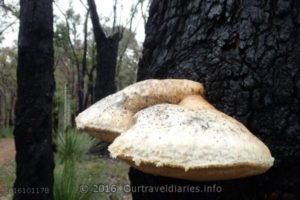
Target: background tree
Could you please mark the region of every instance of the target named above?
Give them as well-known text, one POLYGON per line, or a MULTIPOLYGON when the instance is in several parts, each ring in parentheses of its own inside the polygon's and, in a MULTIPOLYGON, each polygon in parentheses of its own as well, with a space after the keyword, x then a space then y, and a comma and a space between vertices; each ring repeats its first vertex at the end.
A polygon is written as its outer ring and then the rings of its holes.
POLYGON ((116 80, 117 89, 120 90, 129 85, 134 83, 136 81, 136 77, 138 65, 138 62, 141 56, 141 48, 135 38, 135 32, 131 31, 130 29, 124 28, 123 29, 123 37, 119 44, 118 55, 116 73, 116 80))
POLYGON ((8 47, 6 48, 0 49, 0 78, 1 76, 0 83, 0 127, 7 128, 12 126, 13 125, 14 117, 14 112, 16 96, 16 81, 16 71, 17 61, 16 48, 14 47, 8 47))
POLYGON ((25 199, 31 200, 35 199, 44 200, 53 199, 53 171, 54 165, 52 147, 52 100, 55 84, 54 85, 53 66, 54 57, 53 48, 53 23, 52 0, 41 0, 37 1, 29 0, 21 0, 19 39, 18 48, 18 56, 17 79, 18 84, 16 110, 16 123, 14 132, 16 149, 16 162, 17 166, 16 175, 17 175, 14 186, 15 191, 14 200, 25 199), (40 189, 39 193, 28 192, 28 190, 32 191, 34 189, 40 189))
POLYGON ((273 168, 264 175, 236 180, 204 183, 200 182, 191 182, 148 175, 133 169, 130 170, 130 178, 133 186, 142 185, 162 185, 169 184, 201 186, 216 184, 223 187, 222 193, 133 193, 134 199, 190 199, 228 199, 233 200, 252 199, 299 199, 300 155, 300 72, 300 2, 291 0, 265 1, 254 0, 232 1, 213 1, 153 0, 146 28, 146 38, 144 44, 143 57, 139 65, 138 80, 150 78, 187 78, 204 83, 207 91, 207 98, 214 106, 242 122, 257 136, 269 146, 276 160, 273 168))
POLYGON ((0 45, 2 41, 4 33, 8 30, 12 28, 17 22, 19 18, 19 13, 18 11, 19 9, 15 2, 10 2, 8 3, 4 0, 0 0, 0 39, 0 45))
POLYGON ((89 11, 87 8, 85 18, 83 24, 81 18, 80 14, 75 13, 74 9, 72 7, 68 8, 65 12, 56 5, 56 6, 65 19, 56 23, 55 40, 55 46, 59 53, 57 53, 57 65, 62 65, 66 68, 69 68, 72 72, 71 80, 67 83, 71 86, 67 86, 70 90, 76 101, 76 106, 75 113, 77 114, 82 111, 86 107, 85 103, 88 96, 85 92, 86 83, 85 78, 88 72, 88 38, 89 34, 88 29, 88 23, 89 11), (78 31, 80 25, 84 25, 82 33, 78 31), (83 40, 80 39, 80 34, 84 35, 83 36, 83 40), (68 58, 67 62, 63 62, 67 59, 68 58))
POLYGON ((140 57, 140 53, 141 49, 138 44, 135 38, 136 26, 134 29, 133 25, 133 21, 138 11, 139 5, 141 5, 141 7, 140 11, 142 12, 142 16, 145 17, 143 14, 143 6, 144 0, 139 0, 134 4, 132 5, 131 10, 130 17, 128 21, 128 28, 123 28, 122 30, 122 34, 123 36, 121 41, 120 42, 118 50, 118 54, 116 70, 116 77, 117 89, 121 89, 128 85, 133 83, 135 80, 137 69, 137 63, 134 61, 138 61, 140 57), (134 76, 130 76, 130 74, 134 74, 134 76))
MULTIPOLYGON (((89 28, 88 17, 89 19, 89 7, 82 2, 77 2, 82 5, 83 12, 78 12, 71 2, 68 7, 62 7, 57 3, 54 4, 58 14, 55 17, 55 33, 54 37, 55 57, 55 76, 57 84, 55 95, 54 124, 55 130, 65 127, 73 125, 73 120, 77 113, 91 105, 95 100, 94 90, 96 77, 96 46, 92 28, 89 28), (65 112, 66 109, 70 112, 65 112), (85 15, 81 14, 85 12, 85 15), (67 101, 69 105, 65 103, 67 101)), ((136 77, 137 65, 140 56, 141 48, 135 37, 136 28, 132 22, 138 12, 137 7, 139 2, 133 4, 134 12, 132 11, 128 20, 129 28, 117 25, 120 22, 114 22, 113 26, 109 26, 110 20, 100 15, 100 18, 104 19, 102 27, 105 34, 112 34, 119 30, 123 30, 123 37, 119 44, 117 55, 117 62, 115 78, 115 85, 120 89, 134 82, 136 77)), ((114 10, 114 16, 118 15, 118 11, 114 10)))
POLYGON ((91 18, 96 45, 97 54, 96 59, 96 74, 95 92, 94 90, 95 96, 95 100, 98 100, 116 91, 115 78, 117 60, 118 46, 119 42, 122 38, 122 33, 119 31, 110 36, 106 36, 106 35, 100 23, 96 5, 94 0, 87 0, 91 14, 91 18))

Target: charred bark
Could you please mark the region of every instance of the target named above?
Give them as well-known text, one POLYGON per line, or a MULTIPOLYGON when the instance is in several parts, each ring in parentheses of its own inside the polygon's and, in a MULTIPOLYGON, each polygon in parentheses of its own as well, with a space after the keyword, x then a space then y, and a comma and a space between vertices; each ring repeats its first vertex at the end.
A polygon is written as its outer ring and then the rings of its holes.
POLYGON ((41 0, 37 1, 31 0, 21 0, 19 40, 18 47, 18 56, 17 79, 18 88, 17 93, 17 100, 15 112, 16 114, 16 120, 14 132, 16 149, 16 162, 17 166, 16 173, 16 179, 14 185, 14 200, 48 200, 53 199, 53 172, 54 164, 52 148, 52 99, 55 86, 53 72, 54 57, 53 48, 53 23, 52 0, 41 0))
POLYGON ((264 175, 236 180, 204 183, 200 182, 192 182, 150 175, 131 169, 129 174, 132 186, 151 185, 198 185, 203 187, 215 184, 222 187, 222 193, 151 193, 133 192, 134 200, 161 199, 228 199, 232 200, 255 199, 300 199, 299 190, 300 178, 300 112, 300 2, 292 0, 270 0, 264 1, 254 0, 232 1, 211 1, 199 0, 195 1, 173 0, 160 1, 154 0, 151 5, 149 17, 146 27, 146 38, 144 44, 143 56, 139 65, 138 80, 153 78, 185 78, 194 80, 204 83, 207 91, 207 98, 214 106, 245 124, 252 132, 269 146, 276 160, 273 168, 264 175))
POLYGON ((120 40, 120 36, 118 32, 117 34, 102 41, 101 45, 100 43, 100 48, 97 47, 97 61, 95 87, 95 92, 94 90, 95 97, 95 101, 97 101, 115 92, 116 92, 115 76, 116 72, 117 55, 118 49, 118 44, 120 40))
POLYGON ((118 47, 119 42, 123 35, 119 32, 107 37, 102 28, 99 19, 96 7, 95 0, 88 0, 88 4, 90 9, 91 17, 96 44, 97 53, 96 58, 96 76, 94 92, 95 94, 95 101, 97 101, 116 91, 115 79, 116 67, 118 47))

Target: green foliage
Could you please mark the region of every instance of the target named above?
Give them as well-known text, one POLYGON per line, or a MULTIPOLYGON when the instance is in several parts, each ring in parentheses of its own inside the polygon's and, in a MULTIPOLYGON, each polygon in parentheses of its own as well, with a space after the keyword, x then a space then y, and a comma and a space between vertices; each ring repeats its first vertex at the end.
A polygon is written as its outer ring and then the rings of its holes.
POLYGON ((57 153, 57 157, 59 162, 63 164, 64 163, 76 161, 80 161, 85 154, 87 153, 94 143, 94 139, 91 139, 90 136, 82 132, 76 130, 70 129, 58 134, 57 139, 56 137, 57 153))
POLYGON ((80 185, 83 181, 88 182, 90 180, 85 180, 83 174, 84 174, 78 167, 79 162, 80 162, 85 154, 86 154, 93 144, 93 141, 87 134, 71 129, 64 132, 59 133, 56 139, 57 151, 56 157, 59 164, 61 164, 56 167, 54 175, 55 175, 54 194, 56 200, 89 200, 92 194, 91 192, 81 193, 79 189, 80 185))
POLYGON ((137 66, 137 64, 135 64, 127 63, 128 60, 125 60, 123 64, 120 67, 119 72, 117 75, 116 79, 116 83, 118 90, 120 90, 124 88, 129 85, 133 84, 136 80, 137 66))
POLYGON ((118 55, 118 60, 116 74, 116 83, 118 90, 122 89, 127 86, 134 83, 136 81, 136 77, 138 65, 138 63, 141 53, 141 48, 135 38, 135 33, 125 28, 124 27, 123 37, 119 44, 118 55))
POLYGON ((71 126, 71 117, 73 113, 74 115, 75 109, 76 111, 75 99, 72 98, 69 88, 67 84, 65 84, 64 87, 60 87, 55 91, 54 98, 53 115, 55 120, 54 121, 54 126, 56 131, 58 132, 62 132, 66 130, 67 128, 71 126))
POLYGON ((16 92, 17 86, 16 75, 17 59, 17 55, 16 48, 14 47, 7 48, 9 47, 0 49, 0 127, 3 126, 7 127, 11 125, 10 123, 14 117, 14 106, 16 98, 16 92))
POLYGON ((121 162, 109 159, 97 158, 93 159, 89 159, 82 162, 74 168, 73 166, 63 167, 66 165, 60 165, 56 167, 55 174, 55 181, 54 192, 56 200, 75 200, 79 199, 98 200, 109 200, 113 199, 118 200, 125 199, 129 199, 130 194, 125 193, 122 189, 122 186, 129 184, 128 175, 128 166, 121 162), (80 193, 80 186, 84 186, 87 187, 89 192, 85 193, 80 193), (100 192, 97 186, 106 187, 106 191, 107 192, 100 192), (107 187, 112 186, 117 186, 116 191, 110 191, 107 187), (125 195, 128 198, 124 198, 125 195), (72 169, 68 171, 68 169, 72 169))
POLYGON ((58 167, 55 171, 54 176, 55 174, 54 192, 54 196, 56 200, 90 200, 93 194, 91 191, 86 193, 81 192, 80 190, 80 186, 82 182, 87 183, 89 183, 89 180, 86 180, 83 175, 85 173, 79 169, 74 161, 66 161, 63 166, 58 167))
POLYGON ((13 185, 16 177, 16 173, 15 172, 16 166, 15 162, 9 162, 0 167, 0 200, 12 199, 12 192, 6 192, 13 188, 13 185), (3 194, 3 199, 2 197, 3 194))
POLYGON ((1 127, 0 130, 0 138, 13 138, 13 127, 1 127))
POLYGON ((88 160, 85 164, 81 166, 81 170, 87 172, 86 176, 90 182, 82 182, 86 185, 89 185, 90 189, 95 192, 95 196, 92 197, 91 200, 109 200, 113 199, 118 200, 125 199, 129 199, 130 194, 126 193, 122 190, 122 186, 129 184, 128 175, 128 165, 122 162, 110 159, 96 158, 97 159, 88 160), (95 186, 106 187, 106 192, 99 192, 98 188, 94 187, 95 186), (111 190, 108 188, 112 186, 117 186, 111 190), (112 190, 115 189, 115 191, 112 190))

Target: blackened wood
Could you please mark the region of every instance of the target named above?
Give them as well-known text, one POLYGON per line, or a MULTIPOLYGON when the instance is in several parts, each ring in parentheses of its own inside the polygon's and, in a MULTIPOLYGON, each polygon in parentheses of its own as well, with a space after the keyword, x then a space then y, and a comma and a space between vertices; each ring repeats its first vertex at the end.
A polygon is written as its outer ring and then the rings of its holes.
POLYGON ((94 90, 95 96, 94 100, 97 101, 115 92, 116 92, 116 87, 115 80, 117 57, 118 49, 118 45, 123 35, 119 32, 107 37, 100 23, 96 7, 95 0, 88 0, 88 2, 93 29, 96 45, 97 52, 96 59, 96 75, 95 86, 94 90))
POLYGON ((292 0, 269 0, 263 1, 257 0, 215 1, 197 0, 193 1, 175 0, 153 0, 150 10, 149 17, 146 27, 146 38, 144 44, 143 57, 139 63, 138 80, 153 78, 186 78, 204 83, 207 93, 207 98, 214 106, 245 124, 253 133, 269 146, 276 160, 273 168, 264 175, 236 180, 206 183, 185 181, 148 175, 133 169, 130 170, 130 178, 132 186, 173 184, 180 185, 197 185, 204 186, 216 183, 223 188, 222 193, 177 193, 133 193, 134 200, 161 199, 227 199, 231 200, 292 199, 296 200, 300 199, 299 190, 300 178, 300 107, 300 2, 292 0))
POLYGON ((18 56, 17 79, 18 88, 17 93, 16 112, 16 120, 14 132, 16 149, 16 162, 17 166, 16 173, 16 179, 14 185, 14 200, 49 200, 53 199, 53 174, 54 164, 52 148, 52 103, 53 93, 55 86, 53 72, 53 60, 54 56, 53 47, 53 23, 52 0, 21 0, 20 3, 21 8, 20 13, 20 25, 18 47, 18 56))

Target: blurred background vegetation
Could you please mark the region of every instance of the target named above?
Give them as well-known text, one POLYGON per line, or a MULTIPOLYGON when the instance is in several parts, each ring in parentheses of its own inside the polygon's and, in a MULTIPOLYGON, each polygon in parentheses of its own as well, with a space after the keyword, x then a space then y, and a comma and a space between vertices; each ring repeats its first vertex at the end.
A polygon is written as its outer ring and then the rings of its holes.
MULTIPOLYGON (((78 74, 82 73, 82 67, 86 68, 83 74, 84 109, 94 102, 93 88, 94 88, 96 72, 95 68, 96 60, 96 52, 95 41, 91 26, 87 19, 88 15, 84 16, 79 12, 70 4, 68 8, 61 9, 57 3, 54 6, 59 14, 55 15, 54 21, 54 25, 55 71, 56 91, 55 89, 53 120, 54 120, 54 130, 62 129, 74 125, 73 120, 77 113, 78 109, 78 93, 77 93, 79 82, 78 74), (86 22, 87 29, 83 30, 86 22), (86 53, 84 51, 86 44, 86 53)), ((0 63, 0 128, 8 129, 14 125, 14 107, 16 99, 17 85, 16 81, 17 53, 17 42, 15 41, 10 45, 5 47, 1 47, 4 36, 7 30, 15 28, 18 20, 18 5, 14 0, 10 3, 0 4, 0 63)), ((117 30, 122 30, 123 37, 119 44, 115 80, 118 91, 119 90, 135 82, 138 63, 142 49, 141 43, 136 40, 136 28, 131 24, 137 13, 138 5, 144 1, 138 1, 134 4, 133 2, 126 26, 114 23, 111 27, 108 22, 103 25, 104 31, 108 34, 115 32, 117 30)), ((0 131, 0 138, 5 133, 0 131)), ((99 16, 108 21, 104 16, 99 16)))
MULTIPOLYGON (((96 46, 92 26, 89 21, 89 14, 86 2, 78 0, 70 0, 62 6, 61 1, 54 1, 54 47, 55 51, 54 70, 56 85, 53 106, 53 138, 55 142, 55 159, 56 163, 55 172, 55 199, 59 200, 94 199, 131 199, 130 195, 120 190, 115 193, 81 193, 78 189, 80 184, 122 185, 130 184, 127 177, 128 166, 120 162, 113 160, 106 156, 99 155, 101 144, 93 139, 89 135, 75 130, 74 119, 79 111, 78 98, 78 89, 83 90, 84 109, 90 106, 94 101, 94 89, 96 77, 96 46), (81 10, 78 10, 78 5, 81 5, 81 10)), ((137 39, 137 21, 144 26, 147 17, 146 15, 150 2, 143 0, 131 1, 130 9, 125 17, 123 9, 125 2, 114 0, 110 16, 99 16, 105 33, 109 36, 117 31, 122 31, 122 37, 118 49, 115 83, 118 91, 135 82, 139 58, 141 57, 142 45, 137 39)), ((14 113, 17 91, 16 71, 17 67, 17 40, 7 43, 10 34, 18 32, 19 12, 19 0, 0 0, 0 143, 3 138, 13 139, 14 113)), ((2 193, 4 189, 12 188, 15 177, 15 161, 11 160, 0 167, 0 200, 11 199, 11 194, 2 193)))

